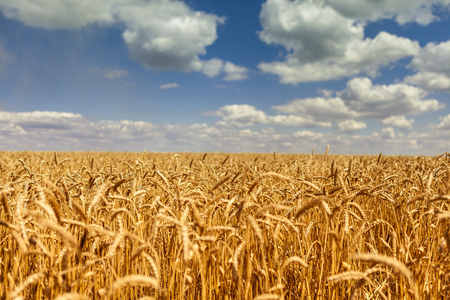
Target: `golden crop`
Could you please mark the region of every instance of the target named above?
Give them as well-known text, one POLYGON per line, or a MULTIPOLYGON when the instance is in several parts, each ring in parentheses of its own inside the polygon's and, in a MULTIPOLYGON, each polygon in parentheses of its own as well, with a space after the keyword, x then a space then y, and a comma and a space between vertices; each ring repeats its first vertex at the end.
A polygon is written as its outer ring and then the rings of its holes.
POLYGON ((0 298, 6 299, 325 299, 450 299, 449 178, 450 154, 432 157, 345 156, 258 154, 183 154, 61 152, 0 152, 0 298))

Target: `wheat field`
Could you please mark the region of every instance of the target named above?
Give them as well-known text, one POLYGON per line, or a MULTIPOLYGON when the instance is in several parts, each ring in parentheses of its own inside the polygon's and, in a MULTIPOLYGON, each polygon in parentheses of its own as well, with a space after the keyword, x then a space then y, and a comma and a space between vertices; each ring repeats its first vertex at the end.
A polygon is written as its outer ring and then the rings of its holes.
POLYGON ((450 299, 449 177, 450 152, 436 157, 348 156, 327 155, 328 150, 322 155, 234 154, 55 152, 1 152, 0 161, 0 293, 1 299, 327 299, 450 299))

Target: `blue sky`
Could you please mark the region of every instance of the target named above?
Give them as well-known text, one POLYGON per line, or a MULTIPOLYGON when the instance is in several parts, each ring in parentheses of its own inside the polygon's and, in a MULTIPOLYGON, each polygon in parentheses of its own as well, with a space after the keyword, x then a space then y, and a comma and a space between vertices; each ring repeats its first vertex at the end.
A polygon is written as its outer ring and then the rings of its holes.
POLYGON ((349 154, 369 154, 436 155, 450 150, 450 0, 319 0, 299 1, 277 0, 258 1, 83 0, 0 0, 0 150, 70 150, 208 152, 274 152, 295 153, 322 152, 330 144, 330 153, 349 154))

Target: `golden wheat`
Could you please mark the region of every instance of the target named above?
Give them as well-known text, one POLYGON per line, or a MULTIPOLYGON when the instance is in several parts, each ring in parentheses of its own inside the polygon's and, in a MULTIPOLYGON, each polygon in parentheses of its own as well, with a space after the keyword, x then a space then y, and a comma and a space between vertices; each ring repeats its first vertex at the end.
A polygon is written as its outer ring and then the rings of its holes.
POLYGON ((330 155, 328 146, 324 155, 238 154, 113 153, 75 152, 2 152, 0 163, 0 299, 6 299, 343 299, 450 299, 450 222, 450 153, 435 157, 347 156, 330 155))

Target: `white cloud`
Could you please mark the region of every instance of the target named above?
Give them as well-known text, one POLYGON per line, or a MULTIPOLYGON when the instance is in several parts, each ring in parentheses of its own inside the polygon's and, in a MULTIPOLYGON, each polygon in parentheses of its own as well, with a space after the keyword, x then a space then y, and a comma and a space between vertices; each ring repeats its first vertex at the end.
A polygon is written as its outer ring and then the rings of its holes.
POLYGON ((426 25, 438 19, 433 13, 436 5, 449 5, 449 0, 402 0, 382 1, 360 0, 328 0, 327 3, 344 16, 354 19, 361 19, 369 21, 375 21, 381 19, 394 19, 401 25, 411 22, 415 22, 421 25, 426 25))
POLYGON ((413 84, 421 87, 427 90, 440 90, 450 92, 450 76, 444 73, 428 72, 418 72, 417 74, 410 76, 405 77, 404 81, 407 83, 413 84))
POLYGON ((263 29, 259 34, 260 39, 268 44, 282 44, 287 50, 292 51, 290 57, 303 61, 315 61, 330 57, 344 55, 346 45, 351 42, 363 38, 363 27, 359 24, 353 24, 353 21, 343 17, 329 6, 324 5, 317 1, 313 2, 309 1, 268 0, 263 4, 260 16, 260 21, 263 29))
MULTIPOLYGON (((231 126, 199 124, 157 124, 144 121, 132 121, 128 120, 116 121, 107 120, 91 121, 78 114, 57 112, 36 112, 0 112, 0 138, 1 150, 93 150, 116 151, 164 151, 199 152, 203 151, 230 152, 267 152, 310 153, 312 149, 324 151, 329 143, 331 153, 374 154, 391 154, 414 155, 423 154, 434 155, 448 151, 450 144, 450 115, 442 118, 440 124, 430 125, 440 129, 423 132, 410 132, 406 134, 397 134, 392 127, 383 128, 380 132, 363 135, 332 131, 328 132, 308 130, 301 130, 291 133, 285 133, 283 129, 267 127, 258 130, 231 126)), ((256 113, 255 119, 260 120, 271 116, 256 113)))
POLYGON ((67 133, 73 127, 79 125, 84 126, 81 124, 84 120, 82 116, 78 114, 59 112, 42 111, 26 112, 10 112, 0 111, 0 127, 2 128, 0 136, 5 140, 5 148, 9 144, 14 143, 16 139, 23 140, 30 139, 30 141, 35 139, 39 140, 40 138, 45 139, 46 135, 42 132, 49 132, 48 139, 52 138, 52 132, 63 132, 67 133), (34 133, 35 137, 31 137, 34 133))
MULTIPOLYGON (((44 112, 36 111, 23 113, 0 112, 0 125, 2 129, 0 133, 0 141, 2 149, 61 150, 86 150, 141 151, 145 149, 149 151, 202 151, 206 150, 235 152, 281 150, 280 145, 292 141, 292 136, 276 133, 273 128, 264 129, 257 131, 233 127, 211 126, 204 124, 158 124, 142 121, 131 121, 127 120, 117 121, 104 120, 98 121, 90 121, 78 114, 54 112, 44 112), (211 140, 215 141, 211 145, 211 140)), ((305 137, 302 146, 312 146, 309 142, 322 135, 316 133, 314 137, 305 137)), ((257 120, 264 120, 264 115, 253 117, 257 120)))
POLYGON ((48 29, 79 29, 85 26, 95 23, 102 25, 111 24, 115 21, 115 9, 117 5, 125 1, 96 0, 67 0, 63 1, 43 0, 0 0, 0 9, 6 17, 18 20, 22 22, 26 25, 48 29))
POLYGON ((225 62, 224 70, 227 75, 224 79, 224 80, 229 81, 236 81, 246 79, 248 78, 248 69, 244 67, 238 66, 232 63, 228 62, 226 64, 225 62))
POLYGON ((200 55, 206 54, 206 47, 212 44, 217 38, 216 26, 222 24, 224 19, 214 15, 192 10, 184 3, 180 1, 160 0, 153 1, 134 1, 127 5, 121 6, 117 13, 120 20, 125 24, 126 28, 122 35, 130 51, 132 59, 152 69, 193 71, 197 69, 200 55))
POLYGON ((412 130, 413 125, 414 123, 414 119, 406 119, 404 115, 400 115, 402 116, 393 116, 386 118, 382 120, 382 123, 386 125, 403 129, 412 130))
POLYGON ((449 130, 450 128, 450 114, 447 115, 447 116, 440 118, 440 122, 441 121, 436 127, 439 129, 444 129, 449 130))
POLYGON ((268 124, 284 126, 291 126, 314 127, 331 127, 331 123, 330 122, 326 122, 314 121, 313 119, 309 118, 304 118, 299 116, 291 115, 276 115, 274 116, 269 116, 268 119, 268 124))
POLYGON ((283 105, 274 106, 273 108, 280 112, 301 116, 307 118, 312 118, 317 121, 342 121, 361 118, 385 119, 392 116, 407 115, 418 115, 426 112, 435 111, 443 108, 444 104, 434 99, 427 99, 427 92, 419 88, 402 83, 389 85, 373 85, 369 78, 354 78, 347 83, 346 89, 336 93, 337 97, 331 98, 323 98, 319 97, 315 98, 297 99, 283 105))
POLYGON ((338 132, 350 132, 355 131, 366 128, 366 124, 364 122, 360 122, 353 120, 347 120, 338 123, 336 128, 338 132))
POLYGON ((51 30, 60 29, 77 29, 94 24, 102 26, 117 26, 123 29, 122 37, 130 53, 131 58, 149 69, 182 71, 187 72, 195 71, 202 72, 211 78, 224 71, 225 80, 241 80, 246 78, 247 69, 219 59, 202 60, 201 56, 207 54, 206 47, 214 43, 217 38, 217 26, 225 23, 225 18, 213 14, 192 10, 188 5, 181 1, 169 0, 152 0, 148 1, 138 0, 69 0, 61 1, 39 0, 0 0, 0 9, 6 17, 16 19, 27 25, 51 30))
POLYGON ((227 105, 220 108, 219 111, 214 111, 206 112, 203 114, 214 116, 221 117, 223 121, 234 126, 243 127, 252 126, 256 123, 267 123, 267 115, 262 111, 258 110, 253 106, 244 104, 240 105, 234 104, 236 105, 227 105))
POLYGON ((176 83, 170 83, 161 85, 160 86, 159 88, 162 89, 166 89, 179 88, 180 86, 176 83))
POLYGON ((225 62, 219 59, 212 59, 207 61, 202 61, 198 60, 194 65, 194 70, 202 72, 209 77, 214 77, 222 73, 225 73, 224 81, 235 81, 247 79, 249 70, 247 68, 236 65, 230 62, 225 62))
POLYGON ((314 132, 306 130, 302 130, 304 131, 298 131, 293 133, 293 137, 298 138, 309 138, 315 140, 323 138, 324 135, 321 133, 314 132))
POLYGON ((59 150, 91 150, 97 147, 105 149, 116 150, 127 150, 128 142, 131 148, 138 146, 142 139, 151 139, 155 142, 163 142, 164 138, 162 127, 146 122, 136 122, 124 120, 119 122, 106 120, 98 121, 91 121, 78 114, 60 112, 34 111, 32 112, 0 112, 0 126, 8 130, 0 132, 0 139, 3 149, 59 150))
POLYGON ((128 75, 128 71, 122 69, 106 68, 94 68, 94 71, 101 73, 105 78, 112 79, 116 79, 124 77, 128 75))
POLYGON ((346 103, 349 108, 358 113, 360 117, 385 118, 398 115, 416 115, 431 111, 435 111, 445 106, 434 99, 426 99, 427 92, 419 88, 402 83, 387 85, 373 85, 369 78, 354 78, 347 83, 346 89, 336 94, 346 103))
POLYGON ((196 71, 200 71, 202 72, 209 77, 214 77, 221 73, 223 70, 223 61, 219 59, 211 59, 207 61, 204 61, 196 60, 193 66, 193 67, 196 71))
POLYGON ((281 83, 290 84, 297 84, 301 82, 308 82, 332 80, 356 75, 362 72, 374 77, 377 75, 379 68, 386 66, 404 57, 416 55, 419 49, 418 43, 405 38, 399 37, 384 32, 380 32, 374 39, 367 38, 362 41, 356 41, 347 45, 343 55, 339 57, 329 57, 320 61, 310 62, 302 62, 289 56, 284 62, 260 63, 258 66, 263 72, 278 75, 281 83))
POLYGON ((429 43, 421 50, 419 55, 413 59, 410 65, 411 68, 418 69, 423 71, 427 71, 440 72, 445 73, 450 72, 450 67, 448 61, 448 57, 450 54, 450 41, 446 41, 438 44, 433 43, 429 43))
POLYGON ((82 119, 82 116, 79 114, 68 113, 62 112, 38 111, 30 112, 23 112, 19 113, 9 112, 0 111, 0 122, 9 123, 13 122, 21 126, 26 127, 31 127, 35 124, 39 124, 41 126, 49 126, 53 127, 55 125, 64 124, 64 122, 69 122, 76 121, 82 119))
POLYGON ((217 111, 211 111, 203 113, 206 115, 221 117, 223 119, 217 123, 223 126, 232 125, 230 126, 244 127, 253 126, 256 124, 267 124, 285 126, 321 127, 331 127, 331 123, 327 122, 314 121, 312 118, 308 118, 292 115, 282 115, 268 116, 265 112, 258 110, 253 106, 245 104, 240 105, 234 104, 236 105, 227 105, 222 107, 217 111))
POLYGON ((351 118, 356 117, 356 112, 350 110, 346 105, 342 99, 338 98, 322 98, 318 97, 316 98, 296 99, 284 105, 275 106, 271 107, 280 112, 285 113, 304 116, 309 116, 317 120, 328 120, 332 121, 345 120, 351 118))
POLYGON ((381 132, 381 137, 389 139, 392 139, 396 137, 396 135, 394 129, 391 127, 385 127, 387 128, 383 128, 381 132))
POLYGON ((364 28, 361 22, 355 22, 355 19, 347 18, 323 1, 314 2, 281 0, 268 0, 263 5, 260 17, 260 21, 263 29, 259 34, 260 39, 269 44, 279 44, 285 47, 288 52, 284 61, 279 62, 261 63, 258 66, 263 72, 278 75, 282 83, 296 84, 300 82, 323 81, 356 75, 362 72, 375 77, 379 69, 405 57, 418 55, 420 47, 417 42, 381 31, 375 38, 364 38, 364 28))
POLYGON ((448 57, 450 56, 450 40, 439 44, 431 43, 428 44, 421 50, 419 55, 413 59, 411 63, 408 67, 418 71, 415 75, 406 77, 404 81, 408 83, 414 84, 429 90, 441 90, 450 92, 450 66, 448 57))

